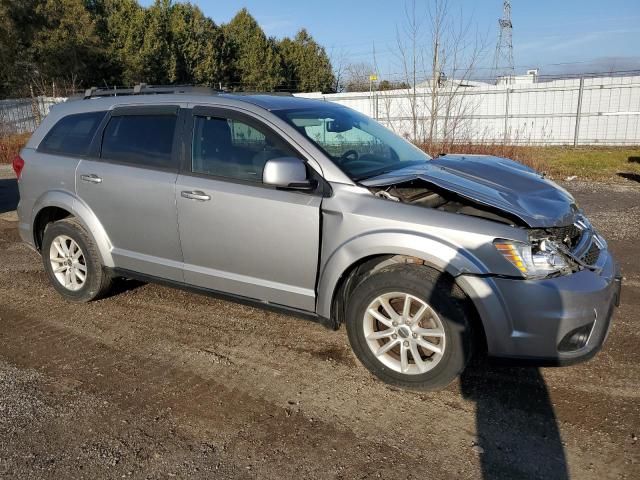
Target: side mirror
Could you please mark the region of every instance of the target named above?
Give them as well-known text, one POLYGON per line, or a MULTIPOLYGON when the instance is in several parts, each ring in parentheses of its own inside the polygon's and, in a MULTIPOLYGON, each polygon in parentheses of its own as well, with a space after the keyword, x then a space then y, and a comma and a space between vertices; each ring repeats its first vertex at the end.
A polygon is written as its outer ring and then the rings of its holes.
POLYGON ((313 183, 308 179, 306 167, 303 161, 295 157, 279 157, 277 158, 269 159, 265 164, 263 172, 263 183, 266 184, 286 189, 299 190, 312 190, 314 187, 313 183))

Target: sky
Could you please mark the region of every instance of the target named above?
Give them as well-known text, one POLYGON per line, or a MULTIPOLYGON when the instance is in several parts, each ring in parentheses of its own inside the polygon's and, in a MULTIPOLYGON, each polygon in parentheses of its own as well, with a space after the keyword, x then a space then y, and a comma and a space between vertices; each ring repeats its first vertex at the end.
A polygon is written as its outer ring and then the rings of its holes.
MULTIPOLYGON (((517 73, 524 73, 527 69, 539 68, 541 74, 640 69, 640 0, 512 0, 513 43, 514 61, 517 73)), ((396 30, 403 27, 405 0, 224 0, 191 0, 218 24, 228 22, 240 8, 246 7, 257 20, 267 35, 277 37, 292 36, 301 28, 306 28, 315 39, 324 46, 334 61, 340 58, 349 63, 363 62, 372 63, 374 44, 380 77, 392 76, 401 70, 397 56, 396 30)), ((493 59, 498 31, 498 19, 502 13, 502 0, 449 0, 452 17, 464 17, 486 40, 487 47, 482 67, 488 71, 493 59)), ((430 0, 416 0, 417 10, 424 12, 430 0)), ((142 0, 140 4, 149 5, 154 0, 142 0)))

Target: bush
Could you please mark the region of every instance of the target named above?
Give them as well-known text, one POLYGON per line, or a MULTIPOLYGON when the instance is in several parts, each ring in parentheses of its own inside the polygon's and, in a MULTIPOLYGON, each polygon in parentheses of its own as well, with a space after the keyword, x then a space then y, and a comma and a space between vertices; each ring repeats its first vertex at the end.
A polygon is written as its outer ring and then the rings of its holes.
POLYGON ((23 134, 9 134, 0 136, 0 164, 11 164, 14 158, 24 146, 30 137, 30 133, 25 133, 23 134))

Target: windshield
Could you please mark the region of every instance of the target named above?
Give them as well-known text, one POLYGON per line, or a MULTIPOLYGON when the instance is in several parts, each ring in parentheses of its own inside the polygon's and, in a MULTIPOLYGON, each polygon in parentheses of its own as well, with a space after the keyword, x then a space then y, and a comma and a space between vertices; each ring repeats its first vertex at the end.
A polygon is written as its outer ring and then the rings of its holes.
POLYGON ((357 181, 399 169, 424 163, 431 158, 421 150, 368 117, 353 110, 336 105, 329 105, 297 110, 283 110, 273 112, 306 136, 326 153, 352 180, 357 181))

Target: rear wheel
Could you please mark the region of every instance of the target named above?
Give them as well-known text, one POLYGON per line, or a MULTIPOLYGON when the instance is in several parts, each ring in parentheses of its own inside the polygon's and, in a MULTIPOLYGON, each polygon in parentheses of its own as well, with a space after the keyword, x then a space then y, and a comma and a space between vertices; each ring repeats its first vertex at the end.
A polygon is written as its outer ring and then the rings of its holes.
POLYGON ((45 270, 53 286, 65 299, 75 302, 86 302, 97 299, 108 293, 112 281, 110 276, 102 266, 97 248, 93 240, 82 226, 74 218, 67 218, 48 225, 44 233, 42 247, 42 257, 45 270))
POLYGON ((420 390, 433 390, 445 387, 461 373, 470 358, 472 345, 471 327, 465 311, 465 297, 450 277, 423 266, 400 264, 384 268, 369 275, 356 287, 350 297, 347 312, 347 329, 350 342, 355 353, 367 369, 387 383, 405 388, 420 390))

